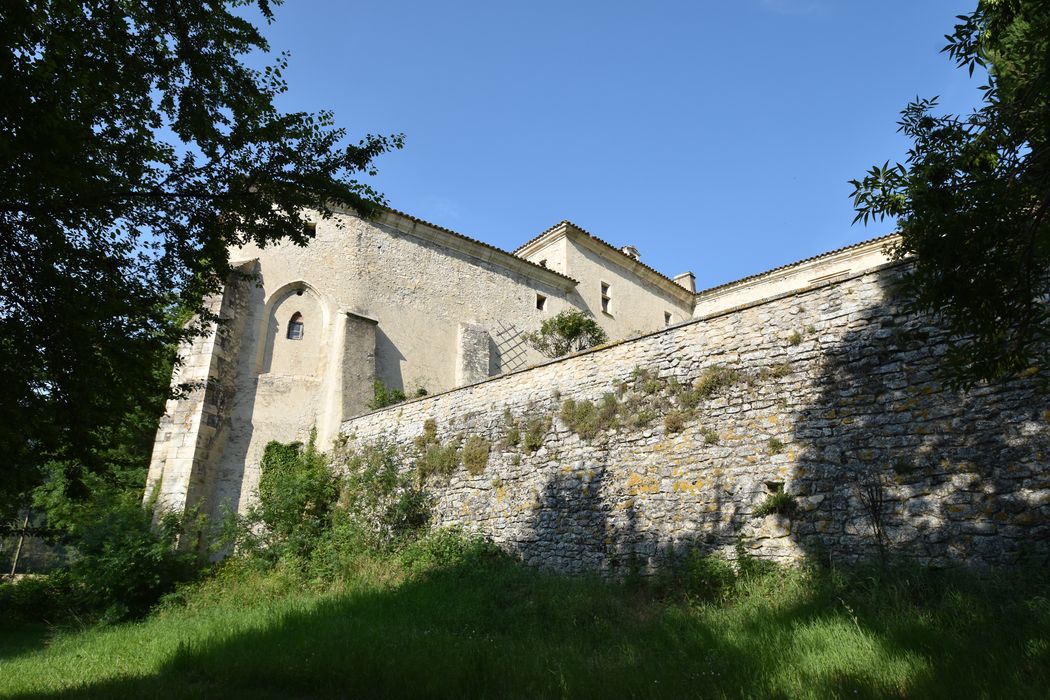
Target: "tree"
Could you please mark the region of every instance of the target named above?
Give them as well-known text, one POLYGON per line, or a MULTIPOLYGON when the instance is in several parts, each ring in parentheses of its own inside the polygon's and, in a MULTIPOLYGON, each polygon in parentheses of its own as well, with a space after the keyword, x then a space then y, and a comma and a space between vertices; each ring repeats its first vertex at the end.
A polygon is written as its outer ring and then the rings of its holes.
POLYGON ((263 245, 283 238, 305 246, 311 236, 301 212, 306 208, 330 217, 335 202, 369 214, 381 197, 355 177, 374 173, 374 158, 402 145, 402 136, 369 136, 350 146, 330 113, 282 113, 273 102, 286 88, 281 75, 288 58, 282 54, 271 67, 258 71, 243 64, 247 53, 269 49, 257 27, 236 13, 241 5, 255 5, 268 22, 278 0, 127 1, 26 0, 0 6, 0 81, 5 87, 0 116, 0 377, 5 390, 0 409, 0 447, 7 461, 0 473, 0 513, 56 469, 70 491, 85 490, 85 473, 106 474, 114 450, 149 455, 149 426, 162 409, 175 344, 213 321, 204 311, 201 299, 218 289, 230 272, 227 248, 251 241, 263 245), (199 321, 186 328, 179 322, 195 313, 199 321))
POLYGON ((1050 150, 1050 5, 1043 0, 981 0, 972 14, 961 16, 944 49, 960 68, 988 70, 980 106, 967 116, 935 114, 937 99, 916 99, 903 110, 899 129, 913 141, 904 164, 874 166, 863 179, 851 181, 857 222, 896 217, 901 240, 892 251, 897 258, 914 260, 902 290, 915 309, 939 315, 954 340, 946 359, 947 378, 955 384, 967 387, 980 380, 997 380, 1027 369, 1044 373, 1050 366, 1050 150))
POLYGON ((592 347, 606 342, 607 335, 598 323, 589 315, 575 310, 567 310, 545 320, 538 331, 523 334, 525 341, 546 357, 555 358, 592 347))

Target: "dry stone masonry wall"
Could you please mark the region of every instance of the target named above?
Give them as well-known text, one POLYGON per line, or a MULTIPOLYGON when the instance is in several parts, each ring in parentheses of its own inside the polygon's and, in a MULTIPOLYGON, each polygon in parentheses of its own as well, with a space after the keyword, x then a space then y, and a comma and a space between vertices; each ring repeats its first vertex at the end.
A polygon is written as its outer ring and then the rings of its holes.
POLYGON ((342 428, 350 450, 382 440, 405 446, 405 469, 418 469, 435 499, 436 521, 483 533, 531 563, 568 572, 597 571, 614 574, 635 566, 650 569, 693 547, 733 555, 740 547, 764 558, 795 562, 809 556, 845 562, 875 556, 880 550, 928 564, 973 563, 992 564, 1047 557, 1050 546, 1050 399, 1034 377, 962 392, 946 389, 936 377, 945 337, 926 319, 908 315, 895 303, 891 290, 901 268, 888 268, 672 328, 665 331, 349 420, 342 428))

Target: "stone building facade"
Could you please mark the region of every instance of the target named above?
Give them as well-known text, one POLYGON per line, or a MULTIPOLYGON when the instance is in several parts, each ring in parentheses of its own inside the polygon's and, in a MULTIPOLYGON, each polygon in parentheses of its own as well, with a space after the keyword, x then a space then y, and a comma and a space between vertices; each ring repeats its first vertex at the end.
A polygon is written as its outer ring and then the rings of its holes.
POLYGON ((523 342, 522 334, 564 309, 578 309, 594 315, 613 340, 648 332, 690 317, 696 303, 690 272, 671 280, 642 263, 634 248, 618 249, 565 221, 511 253, 403 213, 386 209, 368 220, 348 210, 315 222, 315 238, 307 248, 284 244, 231 251, 240 272, 209 305, 224 321, 217 331, 184 347, 173 384, 190 388, 181 398, 169 402, 158 432, 145 497, 157 499, 158 507, 180 511, 193 506, 215 515, 224 507, 244 510, 255 492, 262 449, 270 440, 305 440, 314 429, 320 445, 330 445, 344 420, 367 411, 375 383, 410 395, 441 392, 534 364, 544 359, 523 342))
POLYGON ((308 248, 284 245, 233 251, 241 272, 210 305, 223 321, 217 332, 184 348, 185 362, 172 381, 191 390, 169 403, 157 436, 146 495, 164 509, 244 510, 255 496, 263 447, 270 441, 306 440, 313 430, 322 449, 338 443, 349 451, 382 441, 404 446, 404 468, 414 470, 421 455, 415 439, 431 429, 437 445, 485 444, 489 453, 483 468, 427 477, 438 523, 481 532, 532 562, 562 570, 614 572, 622 566, 652 566, 691 546, 732 553, 741 545, 763 557, 791 561, 810 555, 848 561, 883 549, 927 563, 1010 562, 1050 554, 1050 399, 1031 376, 959 393, 938 382, 938 363, 948 339, 931 319, 908 315, 894 299, 894 282, 905 268, 886 254, 893 237, 873 239, 707 290, 695 291, 691 272, 669 278, 644 264, 634 247, 615 247, 569 222, 560 222, 511 253, 390 209, 369 220, 347 211, 317 223, 316 239, 308 248), (550 362, 523 344, 521 335, 565 308, 591 313, 611 336, 608 345, 550 362), (409 401, 382 410, 369 410, 376 382, 409 395, 409 401))

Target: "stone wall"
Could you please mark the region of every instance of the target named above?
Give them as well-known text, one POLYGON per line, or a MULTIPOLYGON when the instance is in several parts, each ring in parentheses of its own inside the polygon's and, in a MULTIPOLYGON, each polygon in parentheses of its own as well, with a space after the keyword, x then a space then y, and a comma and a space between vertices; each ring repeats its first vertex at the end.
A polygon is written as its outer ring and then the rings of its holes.
POLYGON ((246 314, 252 292, 252 284, 243 276, 255 274, 254 263, 244 264, 223 291, 207 300, 208 311, 221 320, 221 325, 214 325, 209 333, 194 337, 184 345, 180 354, 181 364, 176 366, 171 382, 172 389, 178 398, 169 398, 155 438, 144 497, 145 502, 155 501, 156 512, 184 512, 217 488, 219 476, 215 461, 230 433, 237 359, 240 352, 246 314))
POLYGON ((460 466, 450 477, 429 476, 438 523, 480 531, 530 562, 567 571, 614 570, 631 565, 655 566, 670 553, 696 546, 732 555, 738 544, 761 556, 791 562, 810 555, 842 562, 876 554, 872 514, 880 516, 889 553, 929 564, 1010 562, 1050 552, 1050 398, 1031 377, 957 393, 942 386, 935 375, 945 339, 928 321, 902 313, 889 291, 901 268, 890 267, 674 327, 668 330, 349 420, 342 427, 351 450, 382 438, 410 446, 430 419, 444 445, 477 434, 492 445, 485 471, 474 476, 460 466), (762 505, 780 489, 785 512, 760 515, 762 505), (590 400, 599 410, 589 421, 578 403, 590 400))

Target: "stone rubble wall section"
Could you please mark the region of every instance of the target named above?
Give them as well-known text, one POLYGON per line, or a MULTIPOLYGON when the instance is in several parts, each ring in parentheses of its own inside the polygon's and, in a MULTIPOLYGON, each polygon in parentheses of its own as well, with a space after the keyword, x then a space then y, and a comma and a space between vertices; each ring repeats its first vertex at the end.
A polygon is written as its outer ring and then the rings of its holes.
POLYGON ((928 564, 998 564, 1048 556, 1050 539, 1050 398, 1034 377, 962 392, 946 388, 937 379, 938 360, 945 350, 945 336, 927 320, 904 313, 889 291, 902 268, 890 267, 668 329, 661 332, 348 420, 341 429, 351 449, 382 439, 410 447, 428 419, 436 421, 440 441, 480 434, 493 443, 486 470, 474 477, 461 467, 450 478, 428 477, 437 524, 482 533, 530 563, 567 572, 649 570, 692 548, 734 556, 741 548, 763 558, 795 563, 809 557, 843 563, 877 555, 870 494, 884 498, 880 513, 889 554, 928 564), (598 401, 642 368, 689 385, 714 365, 736 370, 739 380, 703 399, 678 433, 666 429, 663 416, 638 429, 616 428, 584 441, 557 416, 564 399, 598 401), (506 445, 508 410, 516 422, 553 418, 538 451, 506 445), (771 493, 781 489, 792 496, 795 512, 759 516, 755 512, 771 493))

